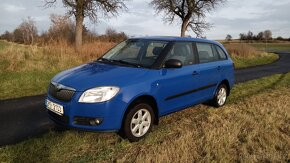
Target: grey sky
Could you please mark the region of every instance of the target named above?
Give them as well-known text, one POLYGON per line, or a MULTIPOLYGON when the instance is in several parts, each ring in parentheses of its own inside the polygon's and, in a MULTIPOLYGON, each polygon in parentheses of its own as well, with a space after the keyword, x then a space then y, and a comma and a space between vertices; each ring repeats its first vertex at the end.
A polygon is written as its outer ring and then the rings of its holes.
MULTIPOLYGON (((231 34, 234 38, 238 37, 239 33, 246 32, 250 30, 256 33, 268 29, 273 30, 274 37, 281 36, 288 38, 290 37, 290 0, 253 0, 228 0, 228 4, 219 7, 213 12, 207 15, 207 20, 214 26, 204 34, 211 39, 224 39, 227 34, 231 34)), ((85 22, 90 29, 100 34, 104 32, 107 27, 111 27, 119 31, 123 31, 128 34, 137 36, 152 35, 164 35, 179 36, 179 24, 167 24, 162 21, 162 15, 156 15, 153 9, 149 5, 150 0, 131 0, 126 3, 129 11, 125 13, 120 13, 118 17, 114 17, 109 19, 100 18, 98 24, 91 24, 87 19, 85 22)), ((7 30, 11 31, 20 24, 23 19, 29 16, 34 19, 40 32, 47 30, 50 24, 49 15, 53 13, 58 14, 65 14, 65 8, 63 8, 60 0, 59 1, 56 7, 45 9, 43 0, 1 0, 0 7, 0 34, 7 30)), ((188 32, 187 34, 194 36, 193 32, 188 32)))

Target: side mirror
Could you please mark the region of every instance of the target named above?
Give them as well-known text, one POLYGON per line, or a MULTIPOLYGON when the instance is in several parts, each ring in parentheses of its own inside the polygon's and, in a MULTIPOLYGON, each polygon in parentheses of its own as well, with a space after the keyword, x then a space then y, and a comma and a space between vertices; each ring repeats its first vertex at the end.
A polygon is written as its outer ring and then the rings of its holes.
POLYGON ((166 61, 165 64, 165 68, 181 68, 182 66, 182 62, 180 60, 174 59, 170 59, 166 61))

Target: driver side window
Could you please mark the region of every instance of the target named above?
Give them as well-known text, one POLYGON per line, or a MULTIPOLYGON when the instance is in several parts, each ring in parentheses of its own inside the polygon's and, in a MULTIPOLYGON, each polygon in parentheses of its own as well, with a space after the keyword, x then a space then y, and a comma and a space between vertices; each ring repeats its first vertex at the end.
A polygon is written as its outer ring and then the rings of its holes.
POLYGON ((166 60, 172 59, 176 59, 181 61, 183 66, 194 64, 195 62, 193 53, 192 44, 191 42, 176 42, 173 46, 169 53, 168 54, 166 58, 166 60))

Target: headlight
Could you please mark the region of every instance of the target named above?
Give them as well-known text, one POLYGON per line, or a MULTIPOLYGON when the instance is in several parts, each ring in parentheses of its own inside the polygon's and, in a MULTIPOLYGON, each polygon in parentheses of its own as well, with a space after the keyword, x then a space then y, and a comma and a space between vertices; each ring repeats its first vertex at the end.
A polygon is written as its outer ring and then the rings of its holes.
POLYGON ((83 93, 79 99, 79 102, 84 103, 94 103, 107 101, 111 99, 118 93, 120 89, 117 87, 97 87, 88 90, 83 93))

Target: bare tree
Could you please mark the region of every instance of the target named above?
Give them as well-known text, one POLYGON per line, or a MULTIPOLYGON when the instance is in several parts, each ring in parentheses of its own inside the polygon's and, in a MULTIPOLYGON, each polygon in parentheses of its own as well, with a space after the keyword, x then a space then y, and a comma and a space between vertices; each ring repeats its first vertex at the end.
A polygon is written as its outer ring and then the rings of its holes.
POLYGON ((264 38, 264 32, 259 32, 257 35, 257 40, 263 40, 264 38))
POLYGON ((10 31, 5 31, 0 37, 0 39, 3 39, 9 41, 13 41, 13 33, 9 32, 10 31))
POLYGON ((65 40, 71 43, 74 41, 75 33, 75 25, 73 21, 67 16, 52 14, 51 16, 50 14, 51 25, 49 28, 47 33, 46 33, 50 40, 55 40, 59 41, 61 40, 65 40))
POLYGON ((271 40, 272 38, 272 34, 271 30, 265 30, 264 33, 264 37, 266 41, 266 45, 265 43, 266 47, 265 47, 267 51, 268 44, 268 40, 271 40))
POLYGON ((271 30, 265 30, 264 33, 264 38, 267 40, 265 41, 270 40, 272 39, 272 34, 271 30))
POLYGON ((250 40, 253 40, 253 36, 254 36, 253 32, 249 31, 248 30, 247 37, 248 42, 250 42, 250 40))
POLYGON ((232 36, 229 34, 228 34, 225 39, 227 42, 232 41, 232 36))
POLYGON ((243 33, 241 33, 239 34, 240 38, 240 42, 242 42, 242 40, 246 40, 247 39, 247 35, 243 33))
POLYGON ((17 42, 27 44, 33 44, 35 39, 37 36, 37 28, 34 21, 29 17, 26 19, 24 19, 22 23, 15 29, 13 33, 15 38, 13 39, 17 42))
POLYGON ((206 13, 211 11, 218 5, 226 2, 226 0, 152 0, 151 5, 156 9, 157 13, 164 12, 164 21, 171 23, 173 23, 176 19, 181 20, 181 36, 184 37, 188 27, 199 37, 203 34, 204 30, 209 28, 210 24, 205 21, 205 19, 206 13))
MULTIPOLYGON (((107 17, 111 15, 113 16, 117 15, 119 10, 122 9, 126 9, 126 5, 122 2, 125 0, 62 0, 62 2, 66 8, 68 8, 67 14, 70 16, 74 15, 75 19, 76 26, 75 33, 75 47, 78 52, 81 48, 82 44, 83 22, 85 17, 89 17, 89 19, 93 22, 97 22, 98 18, 98 14, 101 14, 107 17)), ((50 7, 55 4, 57 0, 45 0, 47 8, 48 7, 50 7)))

